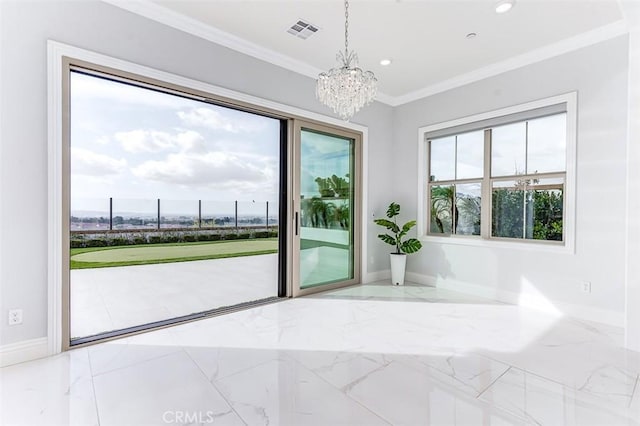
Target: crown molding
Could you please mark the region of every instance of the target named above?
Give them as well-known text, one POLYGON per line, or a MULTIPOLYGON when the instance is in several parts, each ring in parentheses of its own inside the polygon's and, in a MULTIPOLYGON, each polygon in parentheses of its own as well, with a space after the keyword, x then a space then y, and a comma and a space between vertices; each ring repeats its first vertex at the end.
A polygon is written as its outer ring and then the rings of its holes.
MULTIPOLYGON (((135 0, 131 1, 115 0, 101 0, 104 2, 187 33, 223 46, 228 48, 311 78, 316 79, 319 74, 324 71, 308 64, 259 45, 171 10, 148 0, 135 0)), ((392 104, 394 98, 383 93, 378 93, 375 100, 387 104, 392 104)))
POLYGON ((426 87, 404 95, 395 97, 391 105, 395 107, 475 82, 542 61, 604 41, 620 36, 628 33, 628 26, 624 19, 612 23, 578 35, 528 52, 478 69, 426 87))
POLYGON ((194 19, 173 11, 148 0, 134 0, 130 1, 116 0, 101 0, 104 2, 176 29, 234 50, 310 77, 315 78, 321 71, 308 64, 246 40, 194 19))
MULTIPOLYGON (((617 37, 629 32, 628 23, 623 19, 578 35, 528 52, 425 87, 401 96, 392 96, 379 92, 376 97, 376 101, 395 107, 497 75, 617 37)), ((147 0, 101 0, 104 2, 179 30, 275 65, 314 79, 322 70, 303 62, 216 28, 147 0)))

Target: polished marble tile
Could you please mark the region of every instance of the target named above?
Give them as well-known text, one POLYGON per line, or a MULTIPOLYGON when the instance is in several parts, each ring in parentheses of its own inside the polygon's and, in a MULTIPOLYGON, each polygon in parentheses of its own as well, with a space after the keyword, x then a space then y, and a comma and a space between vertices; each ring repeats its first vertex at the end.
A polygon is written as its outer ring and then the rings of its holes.
POLYGON ((214 382, 218 388, 248 425, 364 425, 368 426, 389 424, 385 421, 296 362, 283 360, 274 360, 214 382))
POLYGON ((576 340, 578 332, 571 326, 562 325, 551 332, 557 335, 550 339, 546 336, 542 336, 532 342, 526 349, 516 352, 483 352, 488 356, 526 371, 609 400, 614 405, 623 406, 629 403, 636 378, 640 372, 640 354, 606 343, 597 341, 598 336, 581 335, 580 340, 576 340), (607 388, 616 392, 606 392, 607 388), (558 336, 560 329, 563 336, 558 336))
POLYGON ((0 369, 0 424, 16 425, 98 425, 98 420, 88 355, 85 349, 68 352, 52 357, 0 369))
POLYGON ((169 423, 258 424, 324 425, 349 424, 511 425, 517 424, 630 426, 640 424, 640 353, 623 349, 621 329, 538 312, 437 288, 414 285, 399 287, 377 283, 257 307, 80 349, 54 357, 1 369, 1 424, 161 424, 168 419, 169 423))
POLYGON ((130 337, 119 339, 88 347, 87 349, 91 363, 92 371, 94 376, 125 367, 127 367, 169 354, 181 351, 182 347, 171 343, 173 340, 173 332, 169 329, 165 329, 130 337))
MULTIPOLYGON (((640 425, 640 420, 629 408, 630 398, 625 394, 624 399, 628 400, 626 405, 618 405, 612 404, 609 398, 604 398, 526 372, 513 367, 481 395, 480 399, 492 405, 503 409, 531 423, 543 425, 600 425, 604 426, 623 425, 640 425)), ((614 394, 621 389, 611 388, 606 393, 614 394)))
POLYGON ((632 398, 631 402, 629 406, 629 411, 631 418, 640 419, 640 377, 639 377, 635 387, 634 394, 632 398))
POLYGON ((436 424, 449 425, 471 425, 482 424, 488 418, 500 419, 490 423, 517 424, 523 422, 505 412, 501 412, 465 393, 460 393, 446 383, 420 369, 414 369, 400 361, 394 361, 372 372, 351 385, 346 391, 348 395, 378 414, 391 424, 398 425, 436 424))
POLYGON ((372 372, 388 364, 390 361, 384 354, 372 354, 353 352, 304 351, 295 351, 290 354, 290 356, 307 368, 337 388, 343 389, 350 386, 372 372))
POLYGON ((473 354, 469 354, 451 353, 453 354, 427 355, 416 355, 409 357, 405 357, 401 360, 407 364, 424 369, 425 373, 433 375, 439 378, 442 382, 470 395, 476 397, 489 387, 505 373, 509 369, 509 365, 489 359, 485 357, 473 354))
POLYGON ((281 359, 287 359, 287 355, 282 351, 266 349, 231 348, 209 347, 188 347, 184 349, 206 376, 212 382, 229 376, 270 361, 281 359))
POLYGON ((245 425, 227 402, 207 379, 202 372, 184 352, 181 351, 142 363, 103 374, 94 378, 95 391, 101 425, 140 425, 185 424, 245 425))

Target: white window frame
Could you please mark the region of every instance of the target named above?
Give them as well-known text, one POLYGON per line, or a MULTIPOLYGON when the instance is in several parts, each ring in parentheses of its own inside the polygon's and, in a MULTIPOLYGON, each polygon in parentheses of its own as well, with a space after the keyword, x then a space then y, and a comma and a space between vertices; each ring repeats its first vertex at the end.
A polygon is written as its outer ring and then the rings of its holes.
MULTIPOLYGON (((418 128, 418 195, 417 230, 419 239, 427 243, 437 243, 457 245, 466 245, 497 248, 497 247, 575 254, 576 196, 577 99, 577 91, 564 94, 470 116, 418 128), (519 240, 496 238, 483 238, 479 236, 441 236, 428 233, 428 221, 426 215, 431 209, 426 205, 428 200, 426 194, 429 185, 427 173, 429 161, 429 155, 427 134, 480 121, 495 119, 508 115, 521 113, 558 104, 566 104, 566 158, 564 199, 563 242, 551 242, 532 240, 519 240)), ((487 226, 487 219, 490 215, 484 214, 482 218, 484 222, 481 226, 487 226)))

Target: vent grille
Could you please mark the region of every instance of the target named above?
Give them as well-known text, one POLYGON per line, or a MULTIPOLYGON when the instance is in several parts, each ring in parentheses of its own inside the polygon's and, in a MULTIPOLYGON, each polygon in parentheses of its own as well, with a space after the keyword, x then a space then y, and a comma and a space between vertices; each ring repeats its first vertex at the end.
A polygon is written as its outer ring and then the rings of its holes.
POLYGON ((288 29, 287 28, 287 33, 291 34, 297 37, 302 39, 306 39, 316 33, 319 29, 318 27, 304 20, 300 19, 295 23, 288 29))

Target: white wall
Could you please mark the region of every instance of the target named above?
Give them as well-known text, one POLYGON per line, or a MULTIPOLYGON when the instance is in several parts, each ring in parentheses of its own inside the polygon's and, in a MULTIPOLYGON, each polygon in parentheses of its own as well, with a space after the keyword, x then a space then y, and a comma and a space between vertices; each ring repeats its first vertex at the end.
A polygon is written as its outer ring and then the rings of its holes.
MULTIPOLYGON (((314 98, 314 80, 186 34, 101 2, 94 1, 0 2, 0 142, 0 306, 0 346, 46 336, 47 326, 47 101, 46 41, 50 39, 274 101, 321 113, 329 113, 314 98), (20 308, 24 310, 24 324, 10 327, 6 325, 7 309, 20 308)), ((371 209, 379 209, 386 204, 392 183, 376 165, 383 164, 391 155, 392 123, 392 108, 377 103, 360 112, 352 121, 369 127, 369 164, 371 171, 367 187, 371 209)), ((386 249, 376 241, 377 230, 368 223, 369 244, 370 270, 386 269, 386 249)))
POLYGON ((533 250, 493 248, 427 243, 420 253, 409 260, 408 271, 440 285, 473 284, 469 289, 513 301, 524 293, 541 296, 566 313, 623 325, 625 299, 625 231, 628 38, 623 36, 401 106, 394 110, 395 172, 394 186, 400 202, 415 212, 418 187, 416 158, 418 152, 417 129, 424 126, 573 91, 578 91, 577 193, 576 254, 551 254, 533 250), (592 281, 592 294, 581 293, 579 284, 583 280, 592 281))

